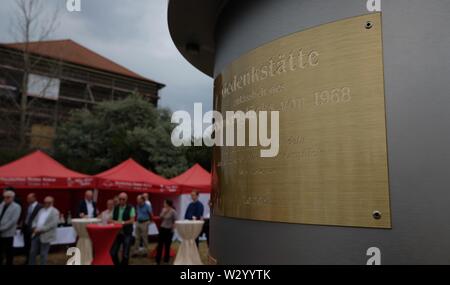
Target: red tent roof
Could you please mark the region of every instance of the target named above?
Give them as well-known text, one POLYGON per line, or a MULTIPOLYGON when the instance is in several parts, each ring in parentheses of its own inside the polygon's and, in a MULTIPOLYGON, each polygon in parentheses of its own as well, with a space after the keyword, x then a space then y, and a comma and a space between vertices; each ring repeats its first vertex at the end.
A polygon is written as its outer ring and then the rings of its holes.
POLYGON ((212 178, 210 173, 204 169, 198 164, 195 164, 194 166, 182 174, 178 176, 171 179, 171 181, 176 183, 180 186, 183 193, 187 193, 196 190, 203 193, 211 193, 211 182, 212 178))
POLYGON ((176 183, 170 181, 146 169, 132 159, 126 161, 113 168, 95 176, 97 181, 97 189, 106 190, 131 191, 158 193, 178 192, 177 191, 176 183))
POLYGON ((0 167, 0 187, 11 186, 20 189, 39 189, 43 188, 48 189, 86 189, 90 188, 94 185, 92 177, 68 169, 43 152, 41 151, 37 151, 15 161, 0 167))

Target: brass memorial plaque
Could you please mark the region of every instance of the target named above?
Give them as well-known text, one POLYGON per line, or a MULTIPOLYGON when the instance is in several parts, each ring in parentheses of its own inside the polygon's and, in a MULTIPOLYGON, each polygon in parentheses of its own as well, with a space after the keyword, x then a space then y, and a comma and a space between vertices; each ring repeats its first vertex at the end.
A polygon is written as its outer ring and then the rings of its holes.
MULTIPOLYGON (((319 26, 278 39, 247 53, 231 64, 215 79, 214 103, 215 109, 224 115, 228 111, 279 111, 279 151, 277 156, 270 158, 262 158, 259 151, 265 147, 233 146, 215 147, 213 177, 214 181, 213 210, 215 215, 237 218, 292 223, 382 228, 391 228, 386 133, 381 13, 372 13, 319 26)), ((246 134, 250 133, 246 124, 246 134)))

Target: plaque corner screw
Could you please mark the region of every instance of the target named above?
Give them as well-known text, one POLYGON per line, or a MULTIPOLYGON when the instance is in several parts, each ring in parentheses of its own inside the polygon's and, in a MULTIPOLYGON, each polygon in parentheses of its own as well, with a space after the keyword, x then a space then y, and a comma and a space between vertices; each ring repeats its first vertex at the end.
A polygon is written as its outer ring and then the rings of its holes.
POLYGON ((382 217, 382 215, 380 211, 374 211, 372 215, 375 220, 380 220, 382 217))
POLYGON ((374 25, 371 21, 367 21, 365 25, 366 30, 367 29, 371 29, 374 25))

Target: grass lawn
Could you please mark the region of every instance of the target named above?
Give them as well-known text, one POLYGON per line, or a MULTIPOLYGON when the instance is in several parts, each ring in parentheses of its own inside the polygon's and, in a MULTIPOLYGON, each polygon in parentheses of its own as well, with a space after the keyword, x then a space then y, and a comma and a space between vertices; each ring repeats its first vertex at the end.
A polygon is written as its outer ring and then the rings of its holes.
MULTIPOLYGON (((68 258, 66 255, 66 249, 69 247, 64 247, 58 246, 60 247, 53 247, 49 256, 48 261, 48 265, 65 265, 68 258)), ((148 257, 131 257, 130 261, 130 265, 156 265, 154 258, 152 258, 148 257)), ((208 248, 207 243, 204 241, 200 242, 199 249, 201 259, 204 264, 208 264, 208 248)), ((14 264, 18 265, 22 265, 25 261, 25 256, 16 256, 14 260, 14 264)), ((177 251, 180 244, 179 242, 175 242, 172 244, 172 248, 177 251)), ((157 244, 153 242, 149 246, 149 251, 151 251, 157 247, 157 244)), ((169 264, 173 264, 174 258, 171 259, 169 264)), ((36 261, 39 262, 39 257, 36 261)))

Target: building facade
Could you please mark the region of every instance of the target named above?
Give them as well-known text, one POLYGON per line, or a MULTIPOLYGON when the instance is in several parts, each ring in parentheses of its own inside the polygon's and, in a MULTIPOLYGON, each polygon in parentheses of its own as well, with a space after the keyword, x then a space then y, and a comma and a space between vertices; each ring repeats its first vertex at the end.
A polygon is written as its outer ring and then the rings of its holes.
POLYGON ((60 40, 28 43, 0 44, 0 111, 2 123, 0 127, 0 147, 6 149, 15 149, 21 141, 19 132, 21 123, 21 117, 25 112, 26 140, 25 147, 51 150, 56 127, 69 116, 72 110, 84 108, 90 108, 101 101, 118 100, 123 99, 133 93, 138 93, 157 106, 159 98, 159 92, 165 85, 143 77, 71 40, 60 40), (23 90, 27 91, 26 102, 22 101, 23 90))

